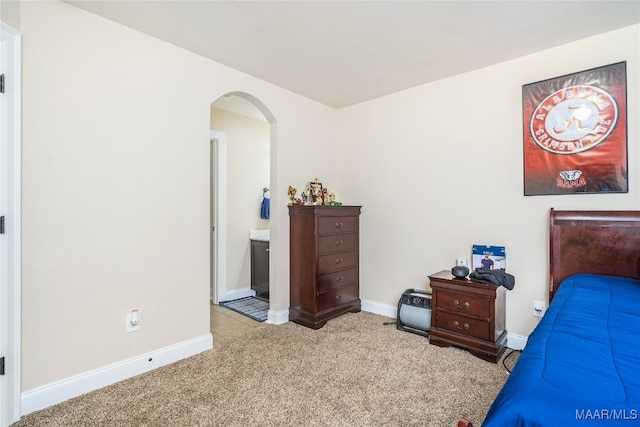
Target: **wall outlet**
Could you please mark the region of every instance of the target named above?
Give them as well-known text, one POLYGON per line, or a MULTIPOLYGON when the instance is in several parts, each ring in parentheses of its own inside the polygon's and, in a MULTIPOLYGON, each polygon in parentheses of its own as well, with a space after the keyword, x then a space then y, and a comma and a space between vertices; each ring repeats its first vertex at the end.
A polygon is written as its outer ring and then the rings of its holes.
POLYGON ((126 332, 129 333, 134 332, 140 330, 140 317, 139 310, 132 310, 131 312, 127 314, 126 319, 126 332))
POLYGON ((458 258, 456 261, 456 266, 463 266, 468 267, 468 259, 466 258, 458 258))
POLYGON ((544 301, 534 300, 533 305, 533 316, 536 317, 543 317, 545 310, 545 303, 544 301))

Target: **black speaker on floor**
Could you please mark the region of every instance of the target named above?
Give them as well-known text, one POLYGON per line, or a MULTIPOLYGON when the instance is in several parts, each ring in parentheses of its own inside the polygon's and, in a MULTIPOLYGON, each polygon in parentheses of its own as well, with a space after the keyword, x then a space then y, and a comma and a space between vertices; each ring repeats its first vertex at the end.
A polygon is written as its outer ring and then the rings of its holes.
POLYGON ((428 333, 431 323, 431 294, 422 290, 408 289, 403 292, 398 304, 397 323, 397 329, 428 337, 428 333))

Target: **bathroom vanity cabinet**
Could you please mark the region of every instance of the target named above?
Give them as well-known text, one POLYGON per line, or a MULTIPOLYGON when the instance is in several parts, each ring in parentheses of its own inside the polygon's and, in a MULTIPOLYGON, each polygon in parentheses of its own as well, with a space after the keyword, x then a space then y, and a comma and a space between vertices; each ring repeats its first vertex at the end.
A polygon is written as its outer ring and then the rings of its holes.
POLYGON ((255 291, 258 298, 269 300, 269 241, 251 239, 251 289, 255 291))

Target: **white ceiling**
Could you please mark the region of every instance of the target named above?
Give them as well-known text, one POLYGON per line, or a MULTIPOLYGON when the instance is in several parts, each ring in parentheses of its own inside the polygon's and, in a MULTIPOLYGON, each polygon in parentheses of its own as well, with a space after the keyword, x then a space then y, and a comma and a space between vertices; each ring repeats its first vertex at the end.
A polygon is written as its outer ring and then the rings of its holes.
POLYGON ((640 0, 612 1, 579 0, 563 1, 237 1, 189 0, 66 0, 66 2, 320 102, 336 108, 344 107, 443 78, 462 73, 640 22, 640 0))

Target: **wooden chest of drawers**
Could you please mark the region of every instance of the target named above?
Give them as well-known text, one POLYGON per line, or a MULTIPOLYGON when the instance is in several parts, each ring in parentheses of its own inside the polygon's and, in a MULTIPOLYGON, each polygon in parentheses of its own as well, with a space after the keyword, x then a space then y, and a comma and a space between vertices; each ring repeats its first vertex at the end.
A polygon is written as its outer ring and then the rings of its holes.
POLYGON ((453 277, 449 271, 442 271, 429 276, 432 293, 432 314, 430 334, 430 344, 446 347, 452 345, 466 349, 478 357, 496 363, 501 357, 506 347, 507 333, 505 326, 505 316, 506 288, 474 282, 467 279, 458 279, 453 277))
POLYGON ((289 320, 314 329, 320 329, 329 319, 348 312, 360 312, 361 302, 359 298, 359 221, 361 206, 289 206, 290 224, 290 303, 289 320))

